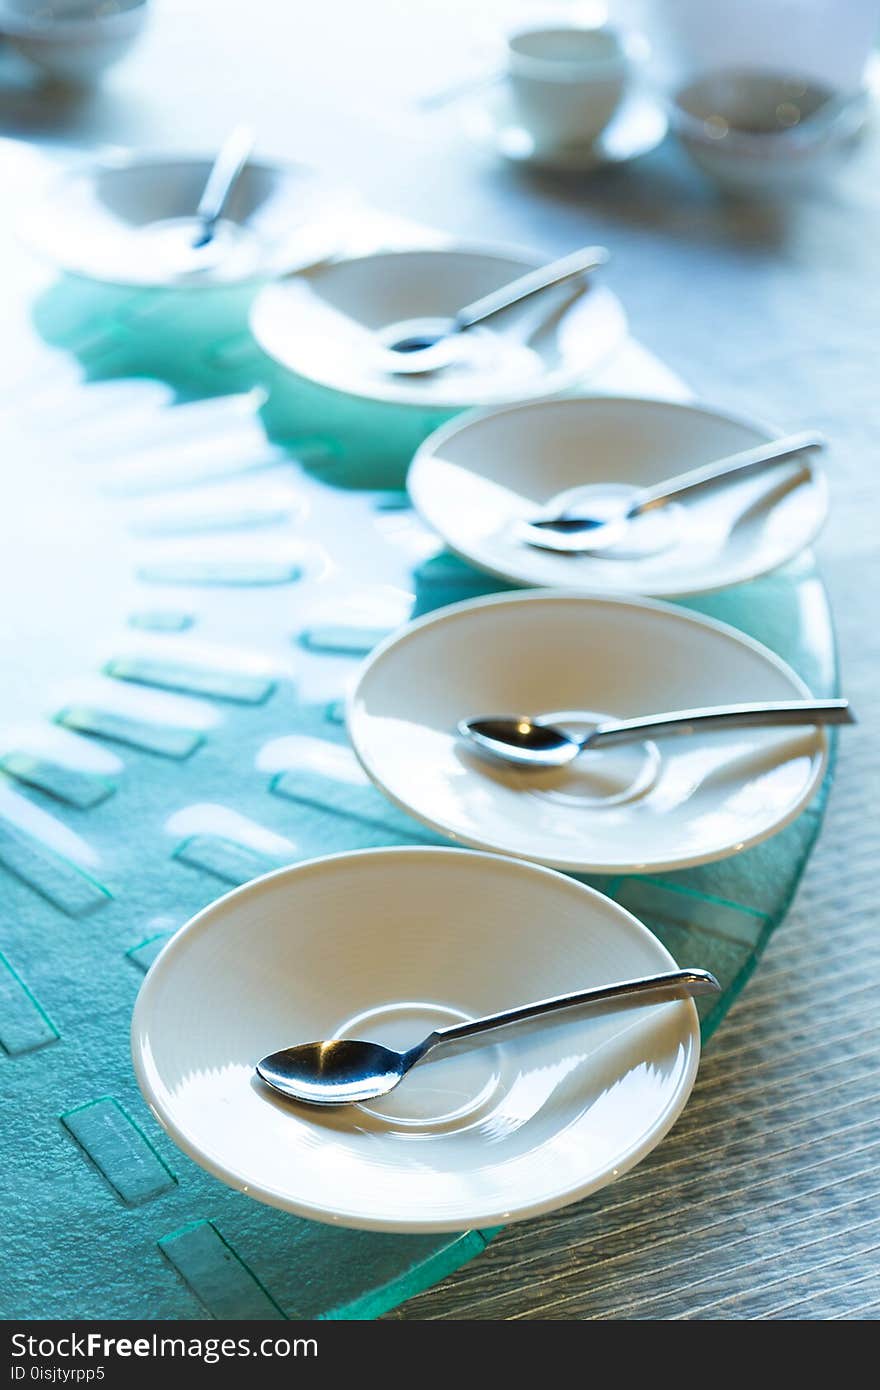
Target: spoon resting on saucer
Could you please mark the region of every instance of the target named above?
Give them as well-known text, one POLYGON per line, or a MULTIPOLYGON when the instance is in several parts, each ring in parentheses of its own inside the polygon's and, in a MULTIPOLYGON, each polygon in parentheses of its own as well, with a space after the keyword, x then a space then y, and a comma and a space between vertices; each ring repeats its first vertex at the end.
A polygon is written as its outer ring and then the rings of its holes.
POLYGON ((590 246, 529 272, 485 296, 463 307, 449 318, 426 321, 424 329, 418 326, 419 321, 395 323, 381 330, 378 335, 385 352, 384 369, 393 374, 417 374, 433 372, 450 364, 456 357, 456 338, 467 330, 538 293, 603 265, 609 258, 608 250, 599 246, 590 246))
POLYGON ((537 515, 514 524, 517 538, 532 546, 565 554, 587 554, 601 551, 621 542, 629 525, 637 518, 671 501, 735 476, 739 477, 797 456, 808 450, 824 448, 825 438, 816 432, 806 432, 783 437, 710 463, 625 496, 591 498, 592 487, 570 489, 554 498, 537 515))
POLYGON ((537 1017, 575 1007, 589 1008, 628 1000, 638 1004, 654 1004, 719 992, 720 984, 709 971, 686 969, 612 984, 538 1001, 474 1020, 436 1030, 404 1053, 379 1044, 355 1039, 339 1039, 301 1044, 270 1054, 256 1064, 257 1075, 270 1087, 286 1097, 316 1105, 339 1105, 361 1103, 384 1096, 394 1089, 414 1066, 439 1047, 537 1017))
POLYGON ((846 699, 826 699, 779 702, 760 702, 668 712, 626 720, 611 720, 597 725, 586 735, 579 737, 552 723, 525 716, 490 716, 462 720, 457 733, 484 754, 494 759, 536 769, 564 768, 584 752, 663 737, 702 733, 740 727, 765 727, 851 724, 857 722, 846 699))
POLYGON ((250 127, 241 125, 234 129, 224 142, 211 168, 196 211, 197 228, 192 243, 194 249, 200 249, 209 245, 215 237, 217 226, 230 197, 246 165, 254 145, 254 133, 250 127))

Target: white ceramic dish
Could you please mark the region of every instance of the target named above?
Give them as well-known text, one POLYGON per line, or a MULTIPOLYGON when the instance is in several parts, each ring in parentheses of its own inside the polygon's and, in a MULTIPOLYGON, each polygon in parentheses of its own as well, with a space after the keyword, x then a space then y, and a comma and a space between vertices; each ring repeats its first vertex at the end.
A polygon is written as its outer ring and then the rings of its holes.
POLYGON ((520 120, 543 147, 563 145, 573 140, 593 140, 601 134, 619 105, 627 81, 629 61, 624 36, 608 26, 551 25, 531 26, 512 31, 507 40, 507 80, 511 99, 520 120))
POLYGON ((462 108, 463 129, 475 142, 512 163, 560 173, 588 173, 606 166, 626 162, 648 153, 662 142, 667 130, 667 117, 660 104, 636 87, 627 93, 603 132, 594 141, 576 140, 551 148, 540 145, 532 133, 520 121, 512 106, 509 93, 503 88, 482 93, 462 108))
POLYGON ((552 713, 555 722, 578 727, 572 712, 587 712, 596 719, 764 699, 806 698, 810 693, 800 678, 773 653, 734 629, 676 606, 642 600, 535 591, 491 596, 454 605, 408 625, 366 661, 348 704, 348 729, 356 753, 369 776, 391 800, 426 824, 457 841, 577 872, 635 873, 667 871, 725 858, 765 839, 795 818, 818 790, 828 761, 825 731, 814 729, 724 731, 587 754, 562 771, 534 772, 487 762, 455 735, 459 719, 485 714, 552 713))
POLYGON ((272 165, 257 159, 249 162, 232 193, 213 242, 198 252, 191 247, 198 226, 195 211, 213 161, 207 157, 169 157, 124 153, 64 173, 52 182, 41 199, 22 217, 21 234, 37 251, 70 273, 115 284, 137 287, 202 289, 268 279, 330 254, 344 231, 345 194, 306 167, 272 165))
POLYGON ((672 957, 646 928, 611 900, 569 879, 525 864, 456 850, 406 848, 339 855, 282 870, 228 894, 199 914, 172 939, 145 978, 132 1021, 132 1049, 138 1080, 153 1112, 186 1154, 228 1184, 266 1203, 327 1223, 389 1231, 422 1232, 463 1229, 522 1219, 576 1200, 627 1171, 657 1144, 683 1109, 696 1073, 700 1051, 696 1009, 691 1001, 508 1029, 495 1043, 424 1063, 382 1103, 330 1110, 287 1103, 264 1088, 254 1076, 254 1062, 280 1045, 344 1033, 397 1044, 419 1039, 434 1026, 567 990, 673 968, 672 957))
POLYGON ((147 17, 147 0, 117 0, 111 5, 102 0, 53 0, 52 5, 43 0, 0 0, 0 37, 7 39, 23 56, 50 76, 67 82, 90 83, 125 55, 139 36, 147 17))
POLYGON ((597 397, 544 402, 460 417, 437 430, 418 448, 407 483, 415 506, 453 551, 472 564, 511 582, 533 586, 679 597, 743 583, 782 565, 813 541, 825 518, 828 504, 826 477, 814 461, 805 475, 793 462, 705 492, 640 519, 616 551, 575 557, 538 550, 517 540, 512 526, 562 491, 584 484, 609 485, 606 491, 625 492, 626 486, 645 486, 774 437, 778 431, 700 407, 640 399, 597 397))
POLYGON ((856 92, 844 102, 830 89, 797 77, 769 72, 723 69, 702 75, 675 92, 670 103, 670 127, 694 162, 721 185, 743 193, 782 197, 829 174, 849 155, 864 125, 870 105, 867 92, 856 92), (827 121, 821 115, 824 104, 841 101, 827 121))
POLYGON ((352 396, 422 408, 462 408, 558 393, 589 373, 623 341, 627 329, 618 299, 601 283, 601 272, 590 279, 549 290, 460 336, 461 358, 454 365, 427 375, 397 376, 387 370, 389 358, 376 333, 390 325, 405 322, 424 331, 469 303, 542 263, 542 259, 497 248, 459 248, 384 252, 332 262, 262 289, 252 309, 251 326, 257 340, 267 354, 301 377, 352 396))

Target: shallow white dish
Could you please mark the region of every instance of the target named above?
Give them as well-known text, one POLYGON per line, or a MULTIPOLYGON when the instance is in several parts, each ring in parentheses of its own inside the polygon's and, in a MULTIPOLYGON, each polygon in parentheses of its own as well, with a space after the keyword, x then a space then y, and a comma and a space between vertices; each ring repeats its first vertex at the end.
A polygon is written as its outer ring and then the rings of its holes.
POLYGON ((627 485, 645 486, 772 438, 779 431, 696 406, 640 399, 599 397, 545 402, 464 416, 439 428, 419 448, 409 472, 408 487, 416 508, 455 553, 474 565, 511 582, 532 586, 682 597, 747 581, 782 565, 813 541, 828 512, 827 482, 815 462, 805 474, 792 462, 709 490, 640 518, 614 552, 581 556, 555 555, 520 542, 514 532, 514 521, 531 515, 557 493, 583 484, 604 485, 603 492, 625 493, 627 485))
POLYGON ((488 762, 455 735, 459 719, 486 714, 553 714, 554 722, 577 727, 571 712, 588 712, 597 720, 727 703, 807 697, 810 693, 797 675, 770 651, 734 629, 684 609, 652 601, 535 591, 491 596, 450 606, 411 624, 378 648, 363 666, 348 707, 348 728, 355 751, 370 778, 391 800, 432 828, 462 843, 533 860, 572 872, 633 873, 665 871, 719 860, 766 839, 796 817, 819 788, 827 763, 827 735, 818 729, 745 729, 669 739, 584 755, 566 770, 534 772, 488 762))
POLYGON ((279 871, 232 892, 202 911, 171 940, 146 977, 133 1015, 132 1046, 137 1078, 153 1112, 184 1151, 222 1181, 262 1201, 323 1222, 389 1231, 438 1232, 522 1219, 576 1200, 627 1171, 653 1148, 673 1124, 690 1094, 699 1059, 698 1014, 690 1001, 507 1029, 495 1043, 423 1063, 382 1103, 328 1110, 283 1101, 254 1078, 254 1062, 280 1045, 344 1034, 397 1044, 418 1040, 433 1027, 568 990, 671 969, 674 960, 648 929, 615 903, 570 879, 523 863, 455 850, 406 848, 334 856, 279 871))
POLYGON ((870 111, 870 94, 866 89, 845 95, 795 75, 734 68, 707 72, 671 95, 669 110, 670 128, 696 164, 723 186, 740 193, 783 198, 833 172, 853 150, 870 111), (823 106, 834 101, 834 115, 823 118, 823 106))
POLYGON ((542 146, 518 119, 507 91, 501 88, 481 94, 462 110, 463 127, 472 139, 510 162, 562 173, 585 173, 613 164, 623 163, 650 152, 663 140, 667 130, 667 118, 661 104, 636 88, 627 94, 606 128, 594 141, 581 141, 553 147, 542 146))
POLYGON ((22 55, 49 75, 66 82, 89 83, 126 54, 141 32, 148 13, 147 0, 116 0, 111 5, 102 0, 55 0, 50 4, 43 0, 0 0, 0 37, 7 39, 22 55))
POLYGON ((198 252, 191 246, 199 226, 195 212, 213 161, 207 157, 170 157, 125 153, 64 172, 50 184, 43 197, 22 216, 21 234, 36 250, 70 273, 119 285, 160 288, 210 288, 271 278, 331 253, 345 229, 341 214, 347 195, 305 166, 269 164, 257 159, 249 161, 231 195, 213 241, 198 252))
POLYGON ((601 272, 588 280, 548 290, 459 336, 461 358, 447 368, 425 375, 393 375, 378 332, 392 324, 405 323, 424 331, 471 302, 543 263, 541 258, 498 248, 463 248, 390 251, 335 261, 263 288, 254 305, 250 324, 257 340, 268 355, 299 376, 356 397, 423 408, 465 408, 558 393, 597 367, 625 338, 626 321, 618 299, 601 284, 601 272))

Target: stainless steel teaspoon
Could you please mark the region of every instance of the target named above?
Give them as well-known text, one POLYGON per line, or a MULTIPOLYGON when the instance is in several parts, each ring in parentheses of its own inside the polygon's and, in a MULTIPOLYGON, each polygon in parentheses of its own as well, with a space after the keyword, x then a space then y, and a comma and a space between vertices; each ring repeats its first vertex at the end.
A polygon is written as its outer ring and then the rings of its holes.
POLYGON ((846 699, 828 699, 782 702, 759 702, 667 712, 628 720, 613 720, 598 724, 590 733, 578 738, 556 725, 526 716, 487 716, 460 721, 457 732, 491 758, 533 768, 559 768, 568 765, 583 752, 662 737, 686 735, 740 727, 767 727, 856 723, 855 718, 846 699))
POLYGON ((578 1006, 586 1008, 628 999, 647 1005, 718 992, 721 986, 711 973, 697 969, 686 969, 603 986, 519 1006, 496 1014, 436 1030, 404 1053, 375 1043, 348 1038, 302 1044, 270 1054, 257 1063, 256 1072, 265 1083, 286 1097, 318 1105, 338 1105, 360 1103, 379 1098, 394 1089, 414 1066, 439 1047, 537 1017, 578 1006))
POLYGON ((223 144, 212 166, 197 208, 196 215, 199 225, 192 247, 199 249, 207 245, 214 239, 218 223, 228 202, 230 196, 246 165, 254 144, 254 134, 250 127, 242 125, 234 129, 223 144))
POLYGON ((393 374, 414 374, 431 372, 449 364, 455 357, 456 338, 466 330, 489 319, 502 311, 544 290, 601 266, 608 260, 609 252, 601 246, 591 246, 580 250, 526 274, 460 309, 433 331, 409 331, 405 323, 391 325, 380 332, 380 339, 388 354, 384 367, 393 374))
POLYGON ((519 539, 535 547, 568 554, 586 554, 601 551, 619 543, 624 537, 628 525, 637 518, 674 500, 730 478, 753 472, 825 445, 823 436, 814 432, 806 432, 777 439, 675 476, 651 487, 643 488, 627 497, 588 498, 579 506, 578 493, 592 489, 571 489, 550 501, 540 513, 530 519, 516 523, 516 533, 519 539))

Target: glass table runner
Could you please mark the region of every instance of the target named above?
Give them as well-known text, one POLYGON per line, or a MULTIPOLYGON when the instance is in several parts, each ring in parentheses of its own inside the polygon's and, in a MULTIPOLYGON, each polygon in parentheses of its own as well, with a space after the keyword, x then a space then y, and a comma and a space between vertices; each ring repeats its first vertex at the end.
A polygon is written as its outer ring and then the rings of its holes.
MULTIPOLYGON (((359 661, 382 637, 413 615, 503 587, 446 554, 409 508, 403 488, 407 459, 436 419, 353 401, 288 378, 263 358, 246 332, 247 291, 194 296, 119 290, 38 274, 20 251, 5 258, 14 311, 0 391, 7 446, 6 606, 3 657, 10 684, 0 703, 0 1057, 6 1199, 4 1317, 366 1318, 388 1310, 482 1250, 492 1231, 407 1237, 334 1229, 264 1207, 221 1185, 179 1152, 152 1118, 135 1085, 127 1046, 130 1014, 143 974, 171 933, 219 893, 279 865, 335 851, 390 844, 443 842, 385 801, 363 776, 345 740, 343 702, 359 661)), ((717 1027, 785 913, 820 825, 828 780, 821 794, 797 821, 765 844, 722 863, 653 878, 590 879, 647 923, 677 957, 713 969, 725 990, 702 1014, 705 1037, 717 1027)), ((745 630, 785 657, 819 696, 836 691, 833 632, 823 587, 809 555, 771 577, 688 604, 745 630)), ((630 341, 585 389, 673 397, 687 392, 659 363, 630 341)))

